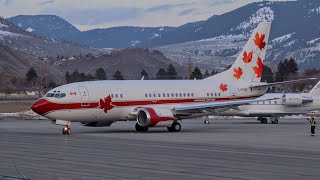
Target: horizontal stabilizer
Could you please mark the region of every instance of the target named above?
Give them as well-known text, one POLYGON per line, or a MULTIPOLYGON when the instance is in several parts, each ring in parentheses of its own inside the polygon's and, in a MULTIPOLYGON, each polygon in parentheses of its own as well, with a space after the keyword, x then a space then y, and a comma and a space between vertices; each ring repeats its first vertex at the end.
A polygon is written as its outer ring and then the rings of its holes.
POLYGON ((261 84, 250 86, 250 88, 259 88, 272 87, 285 85, 298 83, 308 81, 317 80, 317 78, 308 78, 304 79, 294 80, 279 82, 271 83, 261 84))

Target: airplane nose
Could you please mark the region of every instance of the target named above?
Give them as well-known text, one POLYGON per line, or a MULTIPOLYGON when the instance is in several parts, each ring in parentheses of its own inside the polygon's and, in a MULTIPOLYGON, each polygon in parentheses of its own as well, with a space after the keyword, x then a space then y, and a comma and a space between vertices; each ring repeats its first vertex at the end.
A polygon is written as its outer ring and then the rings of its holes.
POLYGON ((32 104, 31 109, 38 114, 41 115, 45 114, 47 111, 48 104, 49 102, 44 99, 40 99, 38 100, 34 103, 32 104))

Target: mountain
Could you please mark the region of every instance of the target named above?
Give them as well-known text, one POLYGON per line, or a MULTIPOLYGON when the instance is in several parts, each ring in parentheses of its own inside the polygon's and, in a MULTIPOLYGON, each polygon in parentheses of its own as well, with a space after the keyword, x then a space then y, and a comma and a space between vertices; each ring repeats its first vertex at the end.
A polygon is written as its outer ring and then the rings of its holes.
POLYGON ((24 30, 28 32, 32 32, 39 35, 46 37, 51 37, 49 38, 64 40, 68 40, 68 38, 77 34, 81 32, 71 24, 65 20, 60 17, 52 15, 20 15, 8 19, 9 21, 18 26, 24 30))
POLYGON ((267 53, 266 62, 275 69, 278 62, 287 58, 294 57, 302 69, 315 67, 319 67, 320 49, 320 11, 320 1, 312 0, 301 0, 299 1, 273 2, 267 2, 253 3, 222 15, 213 17, 201 23, 190 26, 185 30, 180 27, 165 34, 160 38, 155 39, 147 43, 159 47, 155 48, 161 51, 170 58, 182 64, 187 62, 188 57, 192 58, 197 66, 202 66, 203 68, 216 69, 222 68, 231 63, 238 54, 254 29, 260 21, 273 21, 270 37, 269 49, 267 53))
POLYGON ((152 39, 162 36, 162 34, 167 32, 174 28, 168 27, 145 28, 143 27, 120 27, 101 29, 96 29, 82 32, 75 27, 71 24, 62 18, 54 15, 20 15, 14 17, 8 18, 9 21, 27 31, 35 34, 54 39, 67 41, 74 42, 91 47, 106 48, 110 47, 115 48, 122 48, 134 46, 139 46, 141 42, 146 42, 152 39))
POLYGON ((65 59, 55 62, 54 65, 56 68, 61 70, 65 72, 67 71, 71 72, 75 70, 89 74, 94 75, 96 70, 101 67, 101 68, 105 69, 109 80, 115 72, 115 71, 120 70, 126 79, 140 79, 141 77, 140 73, 143 69, 147 71, 150 77, 154 77, 160 67, 166 69, 171 62, 175 66, 179 76, 185 77, 186 73, 186 68, 171 60, 167 58, 160 52, 156 50, 152 50, 139 48, 129 48, 127 49, 114 50, 110 52, 110 53, 95 57, 87 57, 75 59, 71 59, 67 60, 65 59))
POLYGON ((9 21, 0 17, 0 43, 9 47, 13 49, 17 49, 23 52, 39 57, 55 57, 58 55, 70 55, 68 56, 83 54, 91 53, 96 54, 100 53, 100 50, 95 49, 73 43, 63 41, 41 36, 31 32, 27 32, 9 21))

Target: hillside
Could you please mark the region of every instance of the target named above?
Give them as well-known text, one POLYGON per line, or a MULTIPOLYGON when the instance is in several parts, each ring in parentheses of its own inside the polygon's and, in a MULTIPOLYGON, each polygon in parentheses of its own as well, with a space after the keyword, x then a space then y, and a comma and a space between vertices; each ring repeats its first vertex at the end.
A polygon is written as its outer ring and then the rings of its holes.
POLYGON ((34 68, 37 72, 39 77, 42 78, 46 78, 47 82, 53 81, 60 82, 61 82, 63 76, 62 72, 52 67, 47 63, 44 61, 22 52, 15 50, 12 49, 6 46, 4 46, 0 44, 0 84, 4 83, 8 85, 12 78, 21 79, 25 79, 25 75, 28 71, 30 67, 34 67, 34 68))
POLYGON ((156 50, 152 50, 137 48, 130 48, 128 49, 116 50, 98 57, 77 59, 73 60, 63 60, 55 62, 54 66, 59 69, 65 72, 67 71, 71 72, 75 70, 79 70, 79 72, 83 72, 87 74, 91 74, 94 75, 95 71, 100 67, 106 70, 107 75, 110 80, 115 71, 120 70, 126 79, 140 79, 141 77, 140 73, 144 69, 147 71, 150 77, 154 77, 159 68, 167 68, 171 62, 176 68, 180 76, 186 76, 186 68, 174 62, 167 58, 160 52, 156 50))

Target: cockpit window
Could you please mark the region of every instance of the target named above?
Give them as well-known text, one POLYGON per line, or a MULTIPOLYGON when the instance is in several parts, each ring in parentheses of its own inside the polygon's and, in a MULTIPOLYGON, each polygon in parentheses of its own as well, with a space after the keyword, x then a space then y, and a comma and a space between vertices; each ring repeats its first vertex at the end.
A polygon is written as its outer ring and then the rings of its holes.
POLYGON ((56 94, 53 93, 47 93, 45 97, 52 97, 56 94))
POLYGON ((61 98, 62 98, 66 97, 66 93, 48 93, 44 96, 47 97, 61 98))

